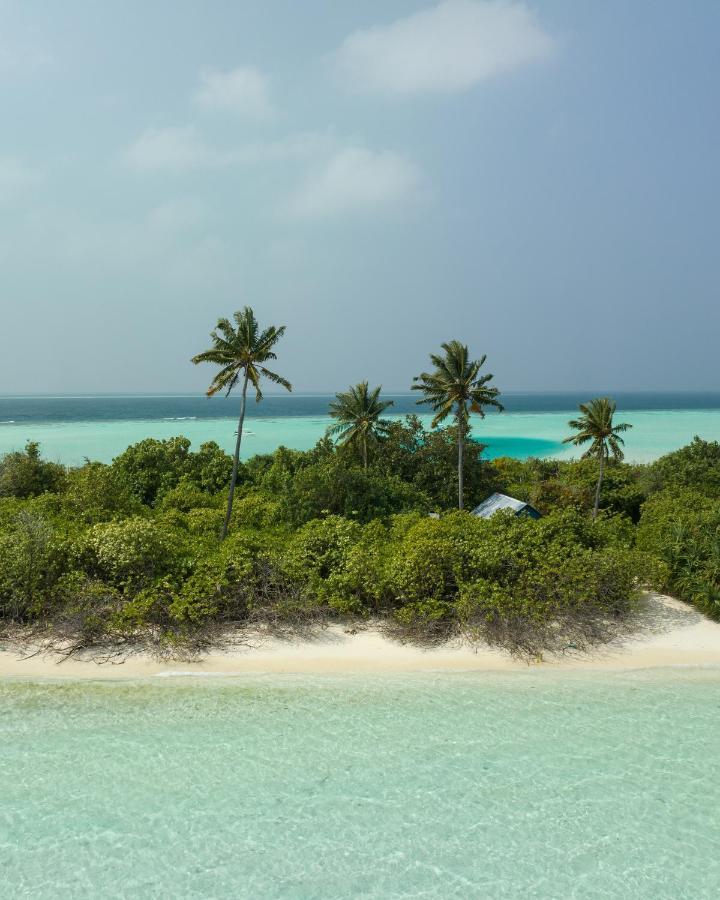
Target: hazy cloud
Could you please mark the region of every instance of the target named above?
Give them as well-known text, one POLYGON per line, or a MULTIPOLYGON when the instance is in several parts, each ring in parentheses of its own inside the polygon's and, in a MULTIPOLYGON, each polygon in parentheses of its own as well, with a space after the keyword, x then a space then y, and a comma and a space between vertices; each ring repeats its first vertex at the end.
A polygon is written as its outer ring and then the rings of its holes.
POLYGON ((541 27, 534 14, 524 3, 513 0, 446 0, 437 6, 424 10, 386 26, 357 31, 347 37, 335 55, 336 64, 351 86, 356 89, 396 96, 459 91, 517 68, 544 60, 553 52, 555 42, 541 27))
POLYGON ((308 132, 288 135, 275 140, 251 142, 231 149, 222 149, 212 146, 202 139, 194 126, 147 129, 124 151, 123 158, 126 163, 135 169, 147 171, 168 171, 176 173, 197 169, 204 169, 311 157, 327 151, 336 145, 336 139, 329 133, 308 132))
POLYGON ((258 68, 247 66, 224 72, 208 69, 201 72, 200 85, 192 97, 194 103, 202 109, 228 112, 258 118, 267 117, 272 111, 268 79, 258 68))
POLYGON ((132 143, 125 153, 125 161, 133 167, 143 170, 161 170, 182 171, 197 168, 213 167, 225 163, 225 156, 205 143, 199 136, 195 127, 183 127, 152 128, 145 131, 132 143))
POLYGON ((164 279, 170 267, 184 266, 189 254, 206 253, 219 245, 220 239, 214 232, 211 212, 202 201, 194 198, 176 198, 131 216, 97 217, 84 210, 47 207, 31 211, 23 218, 19 218, 10 240, 15 258, 22 258, 39 245, 45 246, 45 257, 59 270, 92 272, 110 268, 116 271, 143 271, 146 277, 164 279))
POLYGON ((421 171, 410 159, 393 152, 376 152, 362 148, 353 147, 340 150, 333 154, 324 166, 309 174, 285 204, 284 211, 291 219, 319 219, 346 214, 374 212, 389 207, 395 207, 418 197, 422 189, 423 181, 421 171))

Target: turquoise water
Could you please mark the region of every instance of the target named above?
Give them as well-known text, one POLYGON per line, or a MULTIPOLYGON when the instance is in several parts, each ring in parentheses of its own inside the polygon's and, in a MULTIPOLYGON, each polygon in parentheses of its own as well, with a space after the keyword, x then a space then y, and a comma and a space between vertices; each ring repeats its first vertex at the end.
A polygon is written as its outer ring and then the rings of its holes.
MULTIPOLYGON (((86 456, 108 463, 129 445, 146 437, 167 438, 183 433, 196 447, 204 441, 213 440, 229 452, 234 449, 236 422, 225 418, 165 422, 153 420, 139 421, 83 422, 0 425, 0 454, 22 448, 28 440, 39 442, 46 458, 74 465, 81 464, 86 456)), ((290 418, 255 418, 249 421, 243 437, 242 457, 246 459, 254 454, 271 452, 281 445, 300 450, 311 449, 324 434, 330 422, 329 417, 294 417, 290 418)), ((488 444, 488 457, 512 455, 520 457, 550 455, 563 449, 558 440, 512 433, 488 434, 486 442, 484 429, 476 435, 488 444)), ((430 417, 423 417, 429 426, 430 417)))
POLYGON ((249 678, 133 683, 0 683, 0 895, 15 898, 208 897, 223 898, 634 898, 716 898, 720 884, 720 671, 681 669, 628 673, 541 673, 249 678))
MULTIPOLYGON (((213 440, 229 451, 234 447, 235 423, 229 418, 168 420, 144 420, 44 422, 18 422, 0 425, 0 454, 23 447, 28 440, 39 441, 46 457, 68 464, 80 464, 85 457, 108 462, 130 444, 146 437, 165 438, 184 433, 197 446, 204 441, 213 440)), ((492 414, 474 424, 474 436, 488 445, 488 456, 547 456, 572 457, 575 451, 562 445, 561 441, 568 433, 567 423, 573 412, 553 412, 492 414)), ((634 426, 626 436, 626 457, 632 461, 647 461, 686 444, 697 434, 711 440, 720 440, 720 410, 667 410, 628 411, 620 417, 634 426)), ((285 417, 252 418, 248 421, 243 443, 243 457, 272 451, 280 445, 302 450, 311 448, 324 433, 330 421, 326 416, 291 416, 285 417)), ((427 425, 430 417, 423 416, 427 425)))

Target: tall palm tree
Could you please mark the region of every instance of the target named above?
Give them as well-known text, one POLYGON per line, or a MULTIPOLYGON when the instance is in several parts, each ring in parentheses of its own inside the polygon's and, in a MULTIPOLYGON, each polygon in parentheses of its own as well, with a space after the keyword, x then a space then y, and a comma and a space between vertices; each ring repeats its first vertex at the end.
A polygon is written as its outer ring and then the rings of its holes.
POLYGON ((464 504, 464 455, 465 439, 470 430, 469 416, 472 412, 484 417, 484 408, 490 406, 502 411, 503 407, 497 398, 500 393, 497 388, 486 386, 494 378, 492 374, 478 375, 486 359, 485 354, 478 360, 470 360, 467 346, 455 340, 441 344, 443 355, 430 354, 430 358, 435 368, 432 373, 423 373, 413 379, 412 389, 422 391, 425 396, 418 404, 429 403, 436 414, 432 422, 433 429, 450 415, 454 417, 457 427, 458 455, 458 505, 461 510, 464 504))
POLYGON ((328 428, 328 435, 338 436, 338 443, 342 446, 351 446, 358 449, 365 469, 368 465, 368 446, 376 443, 388 425, 380 418, 383 412, 393 404, 393 400, 380 400, 381 386, 370 390, 367 380, 350 387, 348 391, 336 394, 336 400, 330 403, 330 416, 339 421, 328 428))
POLYGON ((594 399, 585 404, 580 404, 579 409, 582 414, 578 419, 572 420, 567 424, 578 432, 564 439, 563 443, 571 443, 577 446, 581 446, 591 442, 588 450, 583 454, 583 458, 597 458, 599 463, 599 472, 592 518, 596 519, 598 513, 601 489, 606 461, 610 459, 620 461, 625 457, 622 449, 624 442, 620 434, 630 429, 632 425, 625 423, 614 424, 616 404, 611 398, 604 397, 594 399))
POLYGON ((262 399, 260 383, 261 376, 291 391, 293 387, 286 379, 264 367, 263 363, 277 358, 273 348, 285 332, 285 326, 277 327, 271 326, 260 332, 253 310, 247 306, 233 314, 235 326, 226 318, 219 319, 215 330, 211 332, 213 347, 191 358, 194 364, 209 362, 221 366, 206 394, 210 396, 224 390, 229 395, 238 382, 242 382, 241 404, 226 515, 222 531, 222 540, 227 536, 231 516, 238 471, 241 444, 246 407, 246 398, 249 383, 253 386, 257 403, 262 399))

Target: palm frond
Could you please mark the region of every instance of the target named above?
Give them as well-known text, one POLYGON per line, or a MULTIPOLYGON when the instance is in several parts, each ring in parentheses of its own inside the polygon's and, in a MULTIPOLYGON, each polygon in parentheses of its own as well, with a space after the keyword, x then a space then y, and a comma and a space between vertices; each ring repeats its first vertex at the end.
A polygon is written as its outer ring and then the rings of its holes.
POLYGON ((592 445, 583 456, 621 460, 624 456, 622 448, 624 441, 619 435, 629 430, 632 426, 628 423, 614 423, 616 403, 608 397, 601 397, 579 405, 581 416, 568 422, 569 427, 577 433, 563 439, 563 443, 569 443, 579 446, 592 440, 592 445))
POLYGON ((290 381, 265 368, 260 364, 278 358, 272 349, 285 331, 285 326, 278 327, 270 326, 259 333, 259 327, 252 309, 247 306, 233 314, 234 325, 226 318, 220 318, 211 334, 212 347, 192 357, 193 364, 210 363, 223 367, 210 384, 207 394, 212 395, 224 389, 229 394, 239 381, 241 373, 245 372, 256 393, 256 401, 262 400, 259 378, 263 377, 291 391, 290 381))
POLYGON ((480 371, 486 360, 485 354, 476 360, 470 360, 467 346, 456 340, 441 344, 442 353, 429 355, 435 370, 431 372, 423 372, 414 378, 410 389, 420 391, 424 396, 416 403, 429 405, 435 414, 431 427, 435 427, 451 415, 466 428, 472 413, 483 417, 488 406, 502 411, 503 407, 498 398, 500 393, 497 388, 487 386, 494 376, 488 373, 480 375, 480 371))

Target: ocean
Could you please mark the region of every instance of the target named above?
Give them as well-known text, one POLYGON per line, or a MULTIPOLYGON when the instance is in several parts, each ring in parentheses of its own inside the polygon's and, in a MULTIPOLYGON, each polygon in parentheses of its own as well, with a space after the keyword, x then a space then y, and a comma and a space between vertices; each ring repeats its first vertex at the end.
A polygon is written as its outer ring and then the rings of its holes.
MULTIPOLYGON (((135 396, 96 396, 0 397, 0 454, 23 448, 27 441, 38 441, 46 458, 71 465, 81 464, 85 458, 109 462, 130 444, 147 437, 166 438, 183 433, 195 446, 212 439, 230 452, 234 445, 239 399, 196 396, 135 396)), ((626 456, 629 461, 646 462, 689 442, 696 434, 711 440, 720 440, 720 393, 673 394, 669 393, 616 393, 619 419, 634 425, 626 437, 626 456)), ((561 443, 568 432, 567 423, 588 395, 576 393, 503 394, 506 413, 489 413, 485 419, 474 418, 473 436, 487 445, 487 457, 510 456, 525 458, 532 456, 571 458, 577 451, 561 443)), ((327 412, 331 395, 282 395, 266 396, 260 405, 250 401, 242 452, 243 458, 275 450, 280 445, 302 450, 311 448, 324 433, 330 421, 327 412)), ((426 425, 431 417, 416 404, 416 395, 388 395, 394 402, 389 417, 419 412, 426 425)))
POLYGON ((717 896, 720 883, 720 671, 711 669, 660 669, 634 672, 451 673, 380 676, 254 676, 96 683, 0 681, 0 895, 9 898, 316 898, 462 898, 626 898, 634 900, 700 900, 717 896))

